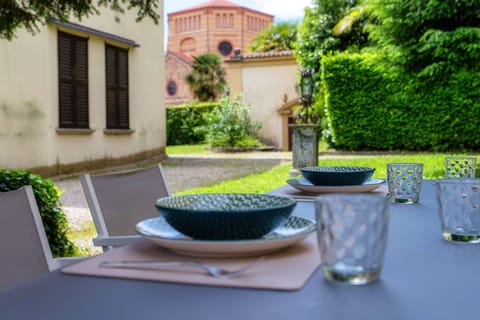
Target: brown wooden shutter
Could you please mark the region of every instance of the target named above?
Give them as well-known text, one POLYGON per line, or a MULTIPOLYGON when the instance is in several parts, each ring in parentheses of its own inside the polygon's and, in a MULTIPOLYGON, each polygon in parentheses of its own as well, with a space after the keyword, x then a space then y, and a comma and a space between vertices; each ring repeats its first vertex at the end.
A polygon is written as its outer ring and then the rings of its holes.
POLYGON ((59 80, 59 128, 89 128, 88 99, 88 39, 79 37, 58 31, 58 58, 59 80))
POLYGON ((107 86, 106 91, 106 107, 107 119, 106 124, 108 129, 129 129, 129 96, 128 65, 128 50, 110 45, 106 45, 106 82, 107 86))

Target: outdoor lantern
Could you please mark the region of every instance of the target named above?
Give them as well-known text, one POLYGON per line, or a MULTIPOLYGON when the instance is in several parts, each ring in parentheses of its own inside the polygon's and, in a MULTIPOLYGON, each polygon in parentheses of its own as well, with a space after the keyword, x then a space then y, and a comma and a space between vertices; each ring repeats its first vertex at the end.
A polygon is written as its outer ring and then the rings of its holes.
POLYGON ((303 113, 301 117, 308 123, 312 120, 309 112, 309 108, 312 104, 313 100, 313 96, 314 84, 313 78, 314 70, 312 69, 305 69, 300 72, 301 76, 300 83, 300 88, 301 100, 303 107, 303 113))
POLYGON ((302 103, 307 107, 311 105, 312 101, 314 84, 313 80, 313 76, 314 70, 312 69, 305 69, 301 71, 300 91, 301 90, 302 103))

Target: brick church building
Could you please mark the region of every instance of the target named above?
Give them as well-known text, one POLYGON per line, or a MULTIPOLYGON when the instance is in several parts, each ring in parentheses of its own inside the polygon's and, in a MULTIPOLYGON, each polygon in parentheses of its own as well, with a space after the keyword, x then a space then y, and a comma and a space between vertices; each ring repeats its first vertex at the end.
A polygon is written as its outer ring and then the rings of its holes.
MULTIPOLYGON (((233 2, 225 0, 212 0, 201 4, 168 14, 168 31, 167 50, 165 58, 166 86, 165 100, 167 105, 186 103, 194 99, 188 85, 184 80, 187 74, 191 72, 192 57, 208 53, 217 53, 226 60, 230 58, 236 49, 246 52, 254 37, 258 32, 273 24, 274 16, 244 7, 233 2)), ((224 64, 226 71, 228 81, 228 65, 224 64)))

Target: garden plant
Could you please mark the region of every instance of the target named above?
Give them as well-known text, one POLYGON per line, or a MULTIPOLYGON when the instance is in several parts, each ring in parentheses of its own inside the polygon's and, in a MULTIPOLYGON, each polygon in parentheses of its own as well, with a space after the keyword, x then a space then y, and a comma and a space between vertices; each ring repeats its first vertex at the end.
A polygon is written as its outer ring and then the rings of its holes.
POLYGON ((72 256, 77 254, 77 249, 71 241, 67 238, 68 226, 67 220, 59 202, 60 192, 51 179, 45 179, 26 170, 10 170, 0 169, 0 192, 6 192, 18 189, 26 185, 31 185, 32 187, 46 233, 50 248, 54 257, 65 257, 72 256))
POLYGON ((240 95, 234 98, 225 97, 220 100, 220 106, 212 111, 208 122, 209 126, 208 135, 208 142, 211 147, 216 148, 253 148, 263 146, 258 137, 258 132, 261 128, 261 124, 252 120, 250 115, 251 105, 242 103, 240 95))

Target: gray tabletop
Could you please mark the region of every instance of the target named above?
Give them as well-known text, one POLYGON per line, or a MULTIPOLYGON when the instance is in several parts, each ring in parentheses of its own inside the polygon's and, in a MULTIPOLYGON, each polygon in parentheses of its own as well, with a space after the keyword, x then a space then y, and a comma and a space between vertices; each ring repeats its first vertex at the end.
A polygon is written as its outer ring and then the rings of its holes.
MULTIPOLYGON (((443 241, 441 237, 432 181, 426 181, 423 188, 420 203, 415 205, 397 204, 390 206, 391 218, 385 264, 380 281, 366 286, 337 285, 326 282, 320 268, 300 291, 278 291, 225 288, 94 277, 67 275, 57 271, 10 290, 0 293, 0 320, 13 319, 69 319, 73 320, 100 319, 261 319, 383 319, 477 319, 480 315, 480 304, 478 298, 478 291, 480 287, 480 245, 454 244, 443 241)), ((302 202, 297 205, 294 214, 313 217, 313 204, 302 202)))

